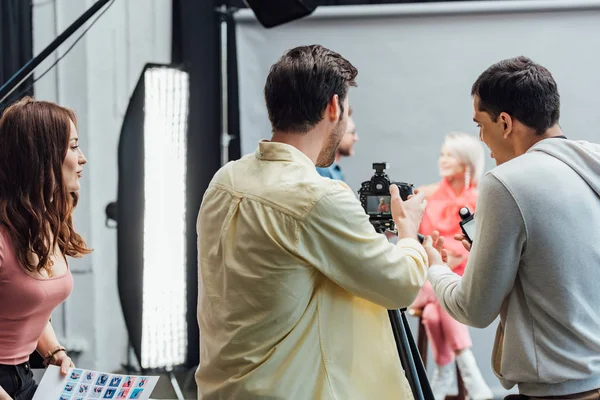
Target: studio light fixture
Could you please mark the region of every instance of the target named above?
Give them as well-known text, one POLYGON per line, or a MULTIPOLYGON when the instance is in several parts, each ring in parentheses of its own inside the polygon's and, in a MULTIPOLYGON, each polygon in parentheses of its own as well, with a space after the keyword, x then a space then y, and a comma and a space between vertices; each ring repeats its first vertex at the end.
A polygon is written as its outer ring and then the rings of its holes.
POLYGON ((163 68, 151 68, 145 72, 144 169, 144 188, 145 210, 143 241, 143 259, 144 260, 141 363, 144 368, 167 367, 184 363, 187 331, 185 318, 186 306, 185 302, 186 286, 185 268, 186 262, 185 196, 186 166, 186 137, 188 78, 186 73, 178 70, 163 68))
POLYGON ((269 28, 275 27, 307 16, 313 13, 318 4, 318 0, 244 0, 247 6, 252 9, 258 20, 264 27, 269 28))
POLYGON ((188 344, 186 290, 186 209, 187 125, 189 101, 189 75, 184 69, 168 65, 148 64, 144 68, 130 101, 122 126, 118 152, 118 201, 107 206, 107 217, 117 222, 118 262, 118 290, 131 346, 143 372, 162 370, 169 372, 178 397, 183 398, 172 372, 174 368, 185 364, 188 344))

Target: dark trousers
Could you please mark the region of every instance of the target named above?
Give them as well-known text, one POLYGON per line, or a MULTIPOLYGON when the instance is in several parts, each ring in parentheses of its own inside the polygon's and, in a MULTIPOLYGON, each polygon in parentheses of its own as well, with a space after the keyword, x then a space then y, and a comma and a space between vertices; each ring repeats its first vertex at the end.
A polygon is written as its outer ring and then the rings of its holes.
POLYGON ((15 400, 31 400, 37 388, 37 385, 33 378, 33 374, 30 367, 29 362, 17 365, 6 365, 0 364, 0 386, 15 400))
POLYGON ((600 400, 600 389, 595 389, 590 391, 573 394, 561 396, 556 396, 536 397, 521 395, 509 395, 504 398, 504 400, 600 400))

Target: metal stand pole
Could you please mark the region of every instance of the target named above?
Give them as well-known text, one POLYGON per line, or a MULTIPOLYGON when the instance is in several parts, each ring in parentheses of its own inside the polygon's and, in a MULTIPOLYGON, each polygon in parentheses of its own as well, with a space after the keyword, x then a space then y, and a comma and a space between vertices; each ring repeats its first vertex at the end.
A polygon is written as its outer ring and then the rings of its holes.
POLYGON ((106 4, 111 0, 99 0, 75 21, 59 36, 54 40, 38 55, 29 61, 0 88, 0 104, 4 102, 8 97, 22 82, 26 80, 36 67, 40 64, 55 50, 63 43, 78 29, 106 4))
POLYGON ((171 384, 176 394, 178 400, 185 400, 185 399, 179 385, 177 380, 172 370, 168 372, 168 375, 170 379, 171 384))
POLYGON ((191 386, 192 388, 192 382, 194 385, 196 384, 195 379, 195 374, 198 367, 198 365, 194 366, 195 367, 190 368, 186 374, 186 377, 184 381, 183 386, 184 390, 188 390, 191 386))
POLYGON ((419 353, 411 333, 405 313, 406 309, 396 310, 388 310, 390 321, 401 363, 414 396, 415 400, 434 400, 433 394, 419 353))

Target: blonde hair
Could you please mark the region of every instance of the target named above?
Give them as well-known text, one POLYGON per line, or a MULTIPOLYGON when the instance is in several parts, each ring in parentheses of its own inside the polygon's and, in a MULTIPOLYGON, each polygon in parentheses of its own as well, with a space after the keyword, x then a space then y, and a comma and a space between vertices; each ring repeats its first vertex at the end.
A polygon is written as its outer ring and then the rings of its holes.
POLYGON ((445 137, 444 142, 445 147, 466 167, 465 177, 468 187, 470 183, 477 186, 483 174, 485 164, 483 147, 479 139, 472 135, 457 131, 448 133, 445 137))

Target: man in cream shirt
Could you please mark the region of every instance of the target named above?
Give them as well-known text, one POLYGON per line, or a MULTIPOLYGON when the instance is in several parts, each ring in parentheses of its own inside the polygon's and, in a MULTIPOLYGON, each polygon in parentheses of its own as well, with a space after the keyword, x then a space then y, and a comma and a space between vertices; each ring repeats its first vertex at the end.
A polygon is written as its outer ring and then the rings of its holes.
MULTIPOLYGON (((404 202, 400 199, 397 188, 392 186, 392 210, 400 239, 395 246, 374 230, 353 191, 342 182, 321 177, 314 167, 332 165, 338 145, 347 128, 349 86, 355 86, 356 69, 340 55, 320 46, 301 46, 286 52, 271 69, 265 87, 265 97, 273 132, 271 140, 260 142, 256 152, 226 165, 217 172, 205 194, 198 217, 199 285, 198 316, 200 331, 200 364, 196 376, 199 399, 409 399, 412 395, 399 360, 386 309, 405 307, 411 304, 425 280, 428 264, 427 251, 416 239, 425 204, 423 196, 419 194, 404 202)), ((429 237, 424 246, 432 247, 429 237)))

